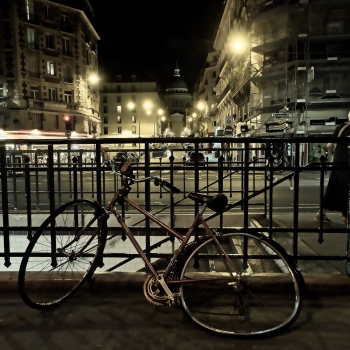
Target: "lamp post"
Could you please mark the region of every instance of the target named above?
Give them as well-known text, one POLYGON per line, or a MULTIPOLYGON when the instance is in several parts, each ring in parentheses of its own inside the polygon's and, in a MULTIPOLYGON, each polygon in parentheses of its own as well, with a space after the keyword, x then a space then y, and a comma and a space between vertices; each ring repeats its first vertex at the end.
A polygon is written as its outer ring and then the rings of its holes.
MULTIPOLYGON (((200 101, 199 101, 197 105, 197 107, 200 112, 199 123, 202 123, 203 121, 202 112, 205 108, 205 106, 206 106, 204 102, 200 101)), ((203 135, 203 131, 205 130, 199 130, 201 135, 202 137, 203 135)), ((202 127, 202 124, 201 125, 202 127)))
POLYGON ((161 133, 161 125, 162 121, 165 121, 164 111, 162 109, 158 109, 157 113, 159 117, 159 120, 158 120, 157 123, 157 127, 158 125, 159 127, 158 130, 158 137, 161 133), (159 124, 159 125, 158 124, 158 122, 159 121, 159 124))

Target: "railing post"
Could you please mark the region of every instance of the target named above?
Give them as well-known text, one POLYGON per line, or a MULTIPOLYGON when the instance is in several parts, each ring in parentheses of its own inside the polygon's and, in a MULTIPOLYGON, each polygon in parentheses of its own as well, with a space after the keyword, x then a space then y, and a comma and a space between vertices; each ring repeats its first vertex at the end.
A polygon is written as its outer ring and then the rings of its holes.
POLYGON ((10 228, 9 224, 8 197, 7 175, 6 158, 6 150, 4 146, 0 146, 0 163, 1 175, 2 197, 2 204, 3 224, 4 248, 5 262, 4 266, 8 267, 11 265, 10 258, 10 242, 9 238, 10 228))
POLYGON ((32 237, 32 230, 31 205, 31 201, 30 180, 30 171, 29 167, 30 159, 27 155, 24 157, 25 169, 25 192, 27 208, 27 223, 28 229, 27 238, 29 241, 32 237))

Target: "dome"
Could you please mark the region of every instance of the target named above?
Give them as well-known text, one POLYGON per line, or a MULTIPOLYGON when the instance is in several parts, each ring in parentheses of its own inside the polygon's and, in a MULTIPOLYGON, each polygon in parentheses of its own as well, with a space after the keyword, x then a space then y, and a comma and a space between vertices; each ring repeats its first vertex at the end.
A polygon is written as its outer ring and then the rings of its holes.
POLYGON ((187 85, 184 80, 181 79, 181 77, 176 77, 174 76, 173 80, 171 82, 168 86, 167 88, 170 89, 186 89, 187 91, 187 85))
POLYGON ((179 70, 177 64, 175 70, 174 68, 174 73, 173 78, 169 85, 168 85, 166 90, 167 92, 171 91, 175 92, 176 91, 187 92, 188 90, 187 85, 183 79, 180 76, 179 70))

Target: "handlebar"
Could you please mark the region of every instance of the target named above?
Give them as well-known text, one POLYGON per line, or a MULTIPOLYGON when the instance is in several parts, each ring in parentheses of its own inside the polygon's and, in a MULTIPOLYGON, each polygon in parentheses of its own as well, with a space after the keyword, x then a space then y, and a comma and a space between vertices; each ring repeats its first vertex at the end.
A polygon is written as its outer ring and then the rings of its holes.
POLYGON ((133 175, 131 167, 131 163, 124 158, 122 161, 117 163, 115 160, 105 162, 105 164, 112 167, 113 172, 118 174, 131 181, 130 184, 135 183, 140 183, 148 181, 154 180, 154 185, 163 187, 164 189, 172 194, 182 192, 177 187, 170 183, 156 176, 153 176, 145 178, 137 178, 133 175))

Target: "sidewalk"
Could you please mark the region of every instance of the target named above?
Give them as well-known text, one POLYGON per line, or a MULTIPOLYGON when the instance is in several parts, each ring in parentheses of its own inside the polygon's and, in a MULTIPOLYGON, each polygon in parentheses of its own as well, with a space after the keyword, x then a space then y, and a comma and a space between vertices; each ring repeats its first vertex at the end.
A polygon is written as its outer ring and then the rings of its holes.
MULTIPOLYGON (((44 312, 32 309, 25 305, 17 293, 17 273, 0 272, 0 338, 1 350, 59 350, 74 349, 161 350, 224 350, 233 348, 243 350, 293 350, 297 349, 310 350, 343 350, 349 348, 350 336, 350 300, 348 295, 350 290, 350 278, 334 265, 342 262, 328 262, 332 267, 326 274, 319 265, 327 262, 313 261, 304 262, 300 260, 299 264, 303 272, 307 287, 307 291, 300 314, 294 325, 283 333, 268 338, 258 339, 239 339, 224 337, 208 333, 196 327, 185 315, 181 309, 150 305, 143 295, 142 289, 145 273, 99 273, 75 295, 63 304, 44 312)), ((321 246, 317 241, 317 234, 301 234, 298 243, 308 255, 311 250, 318 254, 337 252, 344 249, 345 234, 337 239, 329 234, 321 246)), ((299 216, 300 227, 317 227, 317 222, 307 214, 299 216)), ((291 227, 293 222, 291 214, 284 214, 273 220, 277 223, 291 227)), ((276 240, 282 239, 290 241, 285 233, 283 238, 277 235, 276 240)), ((337 225, 335 216, 332 225, 337 225)))
POLYGON ((1 293, 0 310, 0 338, 1 350, 88 350, 92 349, 119 350, 221 350, 233 349, 248 350, 254 349, 263 350, 344 350, 349 348, 350 338, 350 301, 348 296, 326 297, 313 296, 305 299, 299 317, 291 327, 283 333, 271 337, 259 339, 244 339, 225 337, 205 332, 194 325, 180 309, 163 306, 154 306, 146 301, 141 290, 136 293, 128 292, 80 293, 60 305, 45 312, 32 309, 26 306, 16 293, 1 293))

